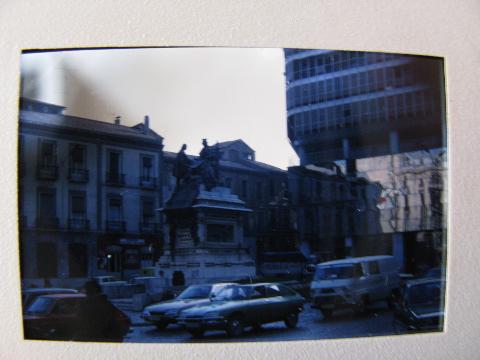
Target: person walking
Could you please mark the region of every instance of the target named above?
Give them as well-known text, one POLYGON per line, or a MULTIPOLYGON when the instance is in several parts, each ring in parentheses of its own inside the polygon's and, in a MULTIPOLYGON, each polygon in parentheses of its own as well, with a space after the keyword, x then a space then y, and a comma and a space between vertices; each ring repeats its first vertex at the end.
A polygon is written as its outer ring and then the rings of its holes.
POLYGON ((84 287, 86 294, 86 298, 79 305, 76 330, 73 340, 78 341, 116 342, 123 342, 123 336, 127 333, 130 326, 130 319, 118 309, 113 306, 102 292, 100 287, 95 281, 91 280, 86 282, 84 287))

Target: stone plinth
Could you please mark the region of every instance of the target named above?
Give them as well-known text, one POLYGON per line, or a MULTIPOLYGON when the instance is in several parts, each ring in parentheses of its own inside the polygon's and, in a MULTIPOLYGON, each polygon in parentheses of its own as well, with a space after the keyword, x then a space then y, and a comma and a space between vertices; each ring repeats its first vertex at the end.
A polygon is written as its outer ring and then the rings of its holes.
POLYGON ((255 275, 256 271, 254 260, 250 254, 244 240, 243 227, 243 218, 244 214, 251 212, 237 196, 231 193, 230 188, 216 187, 207 192, 202 186, 195 195, 190 206, 182 206, 182 202, 175 198, 175 193, 163 211, 166 215, 165 250, 157 263, 158 270, 163 272, 164 276, 170 279, 183 277, 186 285, 202 283, 210 283, 224 281, 231 281, 255 275))

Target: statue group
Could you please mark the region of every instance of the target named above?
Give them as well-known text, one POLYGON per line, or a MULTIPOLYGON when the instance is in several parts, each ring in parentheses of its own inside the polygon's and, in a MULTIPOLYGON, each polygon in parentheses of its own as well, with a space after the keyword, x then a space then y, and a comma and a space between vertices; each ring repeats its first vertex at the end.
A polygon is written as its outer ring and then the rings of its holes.
POLYGON ((217 145, 213 146, 209 146, 207 140, 203 139, 202 143, 203 147, 199 154, 199 159, 190 159, 185 152, 187 148, 186 144, 183 144, 176 157, 173 174, 176 178, 176 190, 186 186, 204 184, 206 190, 210 190, 219 184, 219 161, 222 154, 217 145))

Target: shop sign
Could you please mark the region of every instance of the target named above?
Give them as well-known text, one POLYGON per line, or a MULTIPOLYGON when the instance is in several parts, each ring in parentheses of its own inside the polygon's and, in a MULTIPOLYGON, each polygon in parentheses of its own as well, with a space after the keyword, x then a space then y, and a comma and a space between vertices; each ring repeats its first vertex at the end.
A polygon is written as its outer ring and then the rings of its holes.
POLYGON ((145 240, 143 239, 129 239, 121 238, 119 241, 120 244, 123 245, 145 245, 145 240))

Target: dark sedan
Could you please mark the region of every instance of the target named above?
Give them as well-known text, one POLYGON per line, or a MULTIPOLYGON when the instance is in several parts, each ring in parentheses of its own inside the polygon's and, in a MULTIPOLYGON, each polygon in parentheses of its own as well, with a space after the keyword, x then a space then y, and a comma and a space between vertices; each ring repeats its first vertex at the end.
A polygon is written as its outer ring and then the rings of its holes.
POLYGON ((413 280, 406 283, 400 297, 395 305, 394 314, 394 324, 397 331, 439 331, 443 330, 444 308, 445 280, 432 278, 426 279, 413 280))
POLYGON ((251 326, 255 328, 259 327, 263 324, 278 321, 284 321, 287 327, 293 328, 297 325, 299 313, 303 310, 304 298, 293 290, 281 284, 254 284, 250 285, 231 285, 223 289, 207 304, 182 311, 177 322, 182 325, 195 337, 202 336, 206 330, 225 330, 229 336, 238 336, 242 334, 245 327, 251 326))
POLYGON ((31 289, 26 289, 22 291, 22 304, 24 312, 36 298, 43 295, 54 294, 74 294, 79 292, 75 289, 63 288, 29 288, 31 289))
POLYGON ((191 285, 173 300, 166 301, 148 306, 143 310, 142 317, 145 321, 150 322, 156 325, 158 329, 163 329, 169 325, 177 322, 177 317, 180 312, 191 307, 209 303, 210 296, 215 296, 219 291, 229 284, 223 283, 217 284, 191 285))
MULTIPOLYGON (((26 339, 55 340, 72 340, 76 331, 76 327, 78 323, 78 312, 80 304, 85 300, 85 294, 78 293, 76 294, 51 294, 38 297, 28 308, 23 318, 24 328, 24 335, 26 339)), ((126 335, 131 324, 129 317, 115 307, 114 309, 115 323, 119 328, 115 330, 122 336, 126 335)))

